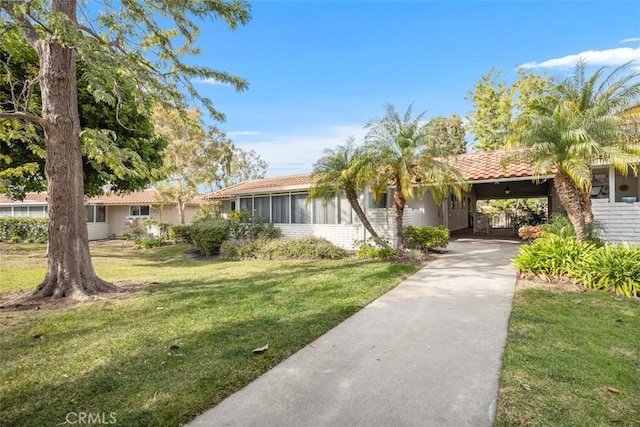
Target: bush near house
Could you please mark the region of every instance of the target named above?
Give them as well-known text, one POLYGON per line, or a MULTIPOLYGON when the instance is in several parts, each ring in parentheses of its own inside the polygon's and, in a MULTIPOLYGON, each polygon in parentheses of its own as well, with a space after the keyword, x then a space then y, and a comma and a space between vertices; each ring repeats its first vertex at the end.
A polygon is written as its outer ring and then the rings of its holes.
POLYGON ((191 225, 190 235, 194 244, 202 254, 209 256, 219 254, 221 245, 230 238, 230 229, 228 221, 221 219, 208 219, 210 220, 198 221, 191 225))
POLYGON ((46 240, 48 236, 48 222, 47 218, 24 217, 2 217, 0 220, 0 241, 7 241, 9 240, 16 241, 31 239, 38 241, 46 240))
POLYGON ((415 249, 426 251, 436 247, 444 248, 448 245, 450 237, 450 232, 445 226, 429 227, 406 226, 404 230, 406 248, 415 249))
POLYGON ((534 240, 531 244, 521 246, 518 251, 518 255, 514 258, 513 265, 522 272, 536 274, 548 280, 552 278, 567 278, 576 284, 589 288, 613 292, 617 295, 624 295, 628 297, 640 296, 640 246, 625 245, 612 245, 598 246, 594 243, 586 242, 579 242, 573 238, 565 238, 553 235, 534 240))
POLYGON ((221 254, 224 260, 246 260, 250 259, 271 260, 298 259, 339 259, 344 258, 347 254, 345 250, 334 245, 325 239, 316 237, 303 237, 305 238, 292 239, 288 238, 251 240, 247 239, 241 240, 230 240, 225 242, 221 248, 221 254))

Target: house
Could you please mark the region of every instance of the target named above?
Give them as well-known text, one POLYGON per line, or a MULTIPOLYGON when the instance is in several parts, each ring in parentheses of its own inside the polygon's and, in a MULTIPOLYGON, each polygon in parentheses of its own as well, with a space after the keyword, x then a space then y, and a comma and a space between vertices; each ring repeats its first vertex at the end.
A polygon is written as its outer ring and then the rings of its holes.
MULTIPOLYGON (((153 189, 148 189, 141 191, 122 194, 107 193, 87 199, 86 206, 88 231, 90 240, 95 240, 118 237, 128 232, 136 220, 153 219, 163 223, 178 224, 179 220, 177 209, 175 203, 162 203, 157 191, 153 189)), ((27 193, 25 199, 21 201, 12 200, 0 194, 0 216, 21 216, 46 217, 47 207, 47 193, 27 193)), ((197 196, 185 206, 185 221, 190 222, 195 215, 201 203, 201 196, 197 196)), ((151 235, 158 235, 160 231, 157 226, 147 227, 147 233, 151 235)))
MULTIPOLYGON (((478 233, 497 233, 516 234, 510 223, 497 229, 486 222, 487 218, 476 211, 476 202, 480 200, 526 198, 546 198, 549 213, 564 210, 553 187, 553 174, 535 180, 532 166, 525 163, 510 163, 503 165, 504 149, 495 151, 463 154, 447 158, 446 161, 458 169, 471 186, 459 201, 452 194, 440 204, 436 203, 428 191, 419 199, 408 201, 403 218, 405 225, 428 226, 444 225, 452 231, 464 231, 478 233)), ((241 183, 204 196, 203 201, 221 201, 223 216, 232 211, 244 209, 278 226, 286 237, 316 236, 325 238, 341 247, 352 249, 355 241, 366 239, 368 235, 344 196, 338 196, 328 202, 318 199, 307 202, 308 191, 315 181, 312 174, 297 175, 269 178, 241 183)), ((596 220, 604 227, 604 238, 611 242, 640 242, 640 204, 623 202, 639 198, 640 183, 637 177, 625 177, 608 165, 596 165, 595 170, 593 209, 596 220)), ((360 203, 372 225, 381 237, 393 242, 395 238, 395 224, 393 202, 393 188, 389 187, 386 195, 379 201, 375 201, 369 192, 363 189, 360 195, 360 203)))

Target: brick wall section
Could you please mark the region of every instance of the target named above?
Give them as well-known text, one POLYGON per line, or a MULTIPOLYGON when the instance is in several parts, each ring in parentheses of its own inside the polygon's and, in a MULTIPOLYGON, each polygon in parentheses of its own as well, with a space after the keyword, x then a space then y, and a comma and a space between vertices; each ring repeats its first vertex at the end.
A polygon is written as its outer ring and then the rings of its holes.
MULTIPOLYGON (((334 244, 348 250, 352 250, 356 249, 353 244, 355 240, 362 240, 370 236, 362 225, 354 216, 354 224, 276 224, 282 231, 284 237, 293 238, 312 236, 325 238, 334 244)), ((367 209, 366 212, 367 217, 374 228, 384 240, 385 238, 393 244, 395 243, 395 213, 393 209, 367 209)), ((411 225, 412 214, 412 210, 407 208, 404 213, 402 222, 406 225, 411 225)))
POLYGON ((604 237, 607 242, 612 243, 619 243, 626 242, 640 244, 640 203, 609 203, 606 201, 597 201, 593 200, 592 207, 595 220, 600 222, 604 229, 604 237))

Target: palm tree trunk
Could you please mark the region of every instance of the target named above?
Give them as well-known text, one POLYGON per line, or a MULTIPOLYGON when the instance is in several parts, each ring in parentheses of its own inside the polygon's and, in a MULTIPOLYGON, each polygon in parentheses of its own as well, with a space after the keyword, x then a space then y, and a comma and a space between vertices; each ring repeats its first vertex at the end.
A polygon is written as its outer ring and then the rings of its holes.
POLYGON ((345 191, 347 199, 349 202, 352 208, 363 225, 377 244, 382 247, 391 249, 391 247, 383 240, 379 236, 370 223, 364 212, 359 204, 357 194, 353 189, 345 191))
POLYGON ((401 190, 402 188, 400 180, 396 179, 396 183, 394 194, 395 214, 396 230, 396 249, 400 252, 404 251, 405 244, 404 240, 403 219, 404 211, 406 203, 406 200, 403 195, 401 190))
POLYGON ((559 197, 567 212, 568 217, 575 229, 576 237, 578 241, 585 241, 587 238, 587 230, 584 212, 582 206, 582 193, 572 179, 568 176, 561 172, 557 172, 554 179, 554 183, 559 197))

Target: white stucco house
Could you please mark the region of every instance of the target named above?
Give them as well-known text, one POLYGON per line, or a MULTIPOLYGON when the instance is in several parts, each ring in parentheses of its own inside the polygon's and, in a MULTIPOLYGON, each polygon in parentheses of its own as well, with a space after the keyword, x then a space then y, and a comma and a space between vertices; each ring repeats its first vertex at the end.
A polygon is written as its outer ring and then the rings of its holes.
MULTIPOLYGON (((336 197, 328 203, 319 199, 307 202, 308 189, 315 183, 312 174, 300 174, 244 182, 204 196, 203 201, 222 201, 223 215, 235 210, 244 209, 277 225, 286 237, 316 236, 326 238, 335 244, 348 249, 354 248, 354 241, 368 238, 368 234, 354 213, 345 197, 336 197)), ((532 166, 522 163, 510 164, 504 168, 502 162, 505 150, 454 155, 446 160, 457 168, 471 185, 470 190, 463 194, 462 200, 456 200, 451 194, 442 204, 437 204, 428 191, 419 199, 408 201, 404 216, 404 225, 429 226, 444 225, 452 231, 481 232, 494 233, 500 231, 478 226, 476 207, 477 200, 517 198, 546 197, 549 212, 563 210, 554 189, 552 174, 541 181, 534 181, 532 166)), ((640 243, 640 203, 630 202, 634 198, 639 199, 640 182, 637 176, 623 176, 606 165, 594 166, 595 189, 600 189, 593 200, 594 217, 604 226, 605 239, 611 242, 631 242, 640 243)), ((377 203, 365 189, 360 193, 360 201, 370 221, 381 237, 393 242, 395 238, 395 226, 392 187, 388 187, 387 196, 377 203)), ((514 229, 502 230, 514 234, 514 229)))
MULTIPOLYGON (((148 218, 155 219, 161 222, 175 225, 179 223, 178 211, 175 204, 169 203, 161 203, 157 190, 150 189, 126 194, 118 194, 108 193, 87 199, 86 206, 88 231, 90 240, 95 240, 119 237, 128 231, 135 220, 141 221, 148 218)), ((28 193, 23 201, 12 200, 0 194, 0 216, 21 216, 46 217, 47 211, 47 193, 28 193)), ((201 203, 201 196, 197 196, 187 204, 185 210, 185 219, 187 223, 193 219, 201 203)), ((148 234, 159 235, 158 227, 149 227, 148 234)))

